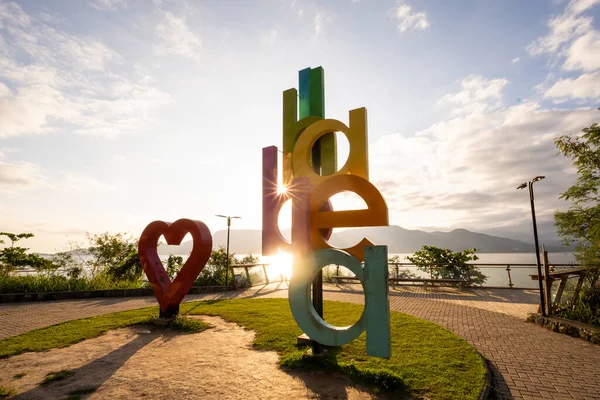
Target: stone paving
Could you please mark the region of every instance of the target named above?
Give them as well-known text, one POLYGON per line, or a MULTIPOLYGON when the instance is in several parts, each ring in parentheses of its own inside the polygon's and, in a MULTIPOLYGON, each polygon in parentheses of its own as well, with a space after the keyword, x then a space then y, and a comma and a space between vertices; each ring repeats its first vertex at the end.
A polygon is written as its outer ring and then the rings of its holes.
MULTIPOLYGON (((558 334, 524 321, 525 315, 537 309, 538 294, 534 291, 497 289, 469 289, 410 287, 403 286, 390 289, 390 308, 437 323, 465 339, 490 361, 494 383, 497 389, 496 398, 577 399, 600 399, 600 346, 564 335, 558 334)), ((8 304, 0 305, 0 339, 34 329, 64 321, 112 312, 155 305, 156 301, 151 297, 115 298, 8 304)), ((272 284, 239 292, 187 296, 185 301, 239 297, 286 297, 287 293, 285 284, 272 284)), ((364 301, 360 285, 347 284, 338 286, 325 285, 324 295, 325 299, 359 303, 364 301)))

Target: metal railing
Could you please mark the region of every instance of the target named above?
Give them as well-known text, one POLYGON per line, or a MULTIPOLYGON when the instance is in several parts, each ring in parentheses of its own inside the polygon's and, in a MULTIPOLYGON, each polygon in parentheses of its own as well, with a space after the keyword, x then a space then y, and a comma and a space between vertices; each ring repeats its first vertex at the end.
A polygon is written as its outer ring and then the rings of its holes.
MULTIPOLYGON (((466 286, 471 287, 504 288, 515 288, 522 289, 539 290, 539 287, 533 287, 533 285, 525 285, 524 282, 534 281, 533 280, 537 281, 537 264, 531 263, 468 263, 463 266, 459 266, 451 264, 432 264, 428 266, 429 271, 418 270, 418 266, 413 263, 398 262, 388 263, 389 274, 393 276, 399 276, 401 267, 408 267, 424 273, 429 272, 431 278, 435 269, 447 268, 449 267, 466 269, 466 277, 465 282, 466 286), (478 268, 487 278, 493 277, 484 272, 486 269, 493 270, 502 270, 506 271, 505 279, 506 285, 477 285, 472 282, 471 275, 472 268, 478 268), (521 277, 519 284, 515 284, 512 273, 519 271, 520 275, 525 269, 530 269, 529 281, 525 277, 521 277)), ((579 267, 579 264, 569 263, 554 263, 550 265, 550 270, 559 270, 565 268, 579 267)), ((499 278, 498 274, 492 278, 497 281, 499 278)))

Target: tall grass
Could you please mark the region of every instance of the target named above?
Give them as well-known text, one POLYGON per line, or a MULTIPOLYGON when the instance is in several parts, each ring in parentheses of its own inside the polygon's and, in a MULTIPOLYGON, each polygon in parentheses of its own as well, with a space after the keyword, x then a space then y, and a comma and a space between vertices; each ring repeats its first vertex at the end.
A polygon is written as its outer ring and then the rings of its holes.
POLYGON ((139 288, 147 286, 147 282, 139 281, 119 280, 102 274, 92 277, 85 277, 73 278, 57 275, 51 275, 37 274, 28 276, 10 276, 0 277, 0 294, 29 293, 36 293, 95 290, 126 289, 139 288))

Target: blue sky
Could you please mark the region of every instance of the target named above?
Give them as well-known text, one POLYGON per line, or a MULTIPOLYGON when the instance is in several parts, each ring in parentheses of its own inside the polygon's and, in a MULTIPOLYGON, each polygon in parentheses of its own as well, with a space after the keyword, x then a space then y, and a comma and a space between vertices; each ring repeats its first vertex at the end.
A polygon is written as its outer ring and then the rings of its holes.
MULTIPOLYGON (((532 240, 528 196, 515 186, 540 174, 548 178, 536 185, 536 200, 541 238, 553 239, 552 212, 568 205, 557 197, 577 179, 570 162, 557 155, 552 138, 577 132, 599 119, 600 77, 600 0, 542 1, 407 1, 361 0, 317 1, 285 0, 243 1, 178 1, 91 0, 85 1, 0 1, 0 230, 36 233, 28 243, 34 251, 64 250, 67 241, 82 240, 86 232, 128 232, 136 237, 151 220, 201 219, 215 232, 226 225, 213 214, 235 214, 244 217, 234 222, 237 228, 261 228, 261 147, 281 144, 281 91, 297 85, 297 71, 321 65, 325 68, 326 116, 347 122, 348 110, 364 106, 368 108, 371 179, 381 190, 390 208, 390 222, 409 229, 437 230, 466 229, 532 240)), ((360 203, 350 195, 338 195, 335 207, 348 208, 360 203)))

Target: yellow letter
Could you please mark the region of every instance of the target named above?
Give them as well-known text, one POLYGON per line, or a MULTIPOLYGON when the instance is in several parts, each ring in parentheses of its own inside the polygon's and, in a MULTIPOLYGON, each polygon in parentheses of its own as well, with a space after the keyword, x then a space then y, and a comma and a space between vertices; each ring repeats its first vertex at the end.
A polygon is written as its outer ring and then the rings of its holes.
POLYGON ((330 132, 341 132, 345 134, 348 139, 350 146, 348 159, 345 165, 336 173, 330 176, 349 174, 359 176, 368 180, 368 159, 367 136, 367 120, 365 107, 349 111, 350 126, 348 127, 340 121, 331 119, 324 119, 316 121, 306 127, 297 140, 292 155, 293 176, 298 177, 305 176, 310 178, 311 182, 315 186, 331 177, 329 176, 321 176, 315 173, 310 163, 312 148, 319 138, 330 132))

